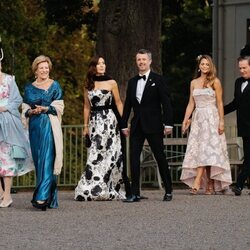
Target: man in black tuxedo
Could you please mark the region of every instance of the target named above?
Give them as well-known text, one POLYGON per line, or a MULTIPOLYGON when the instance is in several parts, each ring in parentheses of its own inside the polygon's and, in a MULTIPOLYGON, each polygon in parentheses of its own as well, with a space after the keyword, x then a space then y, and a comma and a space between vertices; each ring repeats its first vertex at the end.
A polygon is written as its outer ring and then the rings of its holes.
POLYGON ((241 195, 241 192, 244 186, 246 180, 250 175, 250 53, 248 57, 243 55, 238 58, 238 64, 241 77, 236 79, 235 84, 234 97, 233 101, 228 104, 224 107, 224 113, 227 114, 231 112, 236 110, 237 114, 237 118, 238 136, 241 136, 243 140, 243 145, 244 159, 243 168, 239 175, 237 179, 236 185, 233 189, 233 191, 237 196, 241 195))
POLYGON ((165 201, 172 201, 172 182, 167 160, 164 151, 163 139, 164 135, 172 133, 172 109, 170 99, 167 92, 167 87, 163 77, 151 71, 150 67, 152 60, 152 55, 150 51, 142 49, 136 53, 136 63, 140 74, 129 80, 123 114, 123 124, 126 124, 123 132, 127 137, 130 133, 130 161, 132 185, 132 195, 125 200, 125 202, 131 202, 140 201, 140 157, 145 139, 147 139, 158 165, 160 173, 166 192, 163 199, 165 201), (133 117, 131 121, 131 129, 129 130, 127 125, 132 108, 133 110, 133 117))

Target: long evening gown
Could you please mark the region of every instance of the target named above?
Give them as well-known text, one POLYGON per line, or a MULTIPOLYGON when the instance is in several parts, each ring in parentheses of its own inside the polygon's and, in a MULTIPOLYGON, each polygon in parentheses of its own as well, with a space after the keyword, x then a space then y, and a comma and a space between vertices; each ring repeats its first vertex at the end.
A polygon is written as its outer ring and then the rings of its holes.
MULTIPOLYGON (((227 149, 225 134, 219 135, 218 131, 219 123, 219 115, 216 103, 215 91, 211 88, 205 88, 201 89, 194 89, 193 94, 196 106, 192 117, 191 130, 189 135, 187 147, 182 168, 181 180, 190 187, 192 187, 197 171, 197 167, 202 167, 211 166, 210 178, 214 180, 214 185, 215 191, 221 191, 228 188, 228 187, 232 182, 231 173, 227 149)), ((208 179, 206 175, 206 171, 204 171, 201 184, 201 188, 206 188, 208 179)))
POLYGON ((21 122, 20 115, 18 108, 22 104, 22 99, 14 79, 12 76, 2 73, 3 78, 0 84, 0 107, 5 107, 7 110, 3 112, 0 112, 0 176, 8 176, 10 177, 23 175, 32 170, 34 170, 34 165, 33 165, 27 131, 24 130, 21 122))
POLYGON ((82 175, 75 190, 75 199, 81 201, 100 200, 125 199, 125 192, 121 191, 122 175, 123 164, 122 160, 121 143, 117 120, 114 113, 111 108, 112 94, 110 91, 97 89, 95 90, 88 91, 88 96, 92 106, 91 111, 89 125, 90 137, 92 142, 88 152, 88 157, 85 171, 82 175))
POLYGON ((48 106, 49 108, 48 113, 42 113, 38 115, 34 115, 30 117, 29 122, 29 133, 31 148, 33 159, 35 165, 36 173, 36 187, 33 195, 32 204, 39 200, 46 202, 50 208, 58 208, 56 177, 53 173, 54 168, 55 152, 55 144, 51 125, 50 120, 48 114, 57 115, 56 109, 50 105, 54 100, 62 100, 62 90, 58 82, 54 81, 48 89, 44 90, 36 87, 31 84, 26 85, 25 90, 24 98, 24 102, 31 106, 31 107, 35 107, 35 105, 48 106))

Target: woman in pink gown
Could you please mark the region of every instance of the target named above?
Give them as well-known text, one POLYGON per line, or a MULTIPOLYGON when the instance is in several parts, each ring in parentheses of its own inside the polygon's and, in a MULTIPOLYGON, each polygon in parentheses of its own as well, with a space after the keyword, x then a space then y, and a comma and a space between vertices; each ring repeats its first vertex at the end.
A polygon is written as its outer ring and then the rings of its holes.
POLYGON ((215 194, 215 192, 224 192, 232 182, 230 166, 228 156, 226 140, 224 132, 224 116, 222 96, 222 87, 220 81, 216 76, 216 69, 210 56, 206 55, 202 55, 197 58, 197 66, 196 75, 191 82, 190 89, 190 96, 182 126, 182 132, 185 133, 190 125, 190 118, 192 114, 191 130, 189 135, 188 142, 182 169, 181 180, 191 188, 190 191, 191 194, 197 194, 200 189, 205 189, 205 194, 215 194))

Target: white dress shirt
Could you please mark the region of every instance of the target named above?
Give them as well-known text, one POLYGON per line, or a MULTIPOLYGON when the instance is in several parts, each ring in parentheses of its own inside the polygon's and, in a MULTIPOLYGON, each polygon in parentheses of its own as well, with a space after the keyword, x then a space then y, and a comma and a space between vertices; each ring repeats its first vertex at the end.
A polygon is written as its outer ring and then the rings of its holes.
MULTIPOLYGON (((145 81, 143 78, 142 78, 138 80, 137 85, 136 93, 136 97, 139 103, 140 103, 142 98, 145 86, 149 76, 150 70, 144 74, 146 77, 145 81)), ((163 127, 168 128, 174 128, 171 126, 166 125, 163 127)), ((140 74, 138 74, 141 76, 144 76, 140 74)))
POLYGON ((248 84, 248 80, 247 80, 241 84, 241 92, 243 93, 244 90, 248 84))
MULTIPOLYGON (((136 93, 136 97, 139 103, 140 103, 142 98, 145 86, 148 79, 148 78, 150 71, 150 70, 144 74, 146 78, 145 80, 142 78, 138 80, 137 85, 136 93)), ((143 75, 138 74, 141 76, 143 75)))

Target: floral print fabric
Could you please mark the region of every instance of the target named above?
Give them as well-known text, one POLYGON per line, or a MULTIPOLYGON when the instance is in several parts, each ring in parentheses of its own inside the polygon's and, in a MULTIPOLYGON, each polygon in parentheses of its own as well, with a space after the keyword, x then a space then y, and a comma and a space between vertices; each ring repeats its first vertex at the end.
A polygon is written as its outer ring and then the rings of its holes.
MULTIPOLYGON (((225 134, 219 135, 218 131, 219 123, 219 116, 216 102, 215 91, 211 88, 206 88, 202 89, 194 89, 193 94, 196 106, 192 117, 191 130, 189 135, 188 142, 182 169, 181 180, 191 188, 196 177, 197 167, 202 167, 211 166, 210 178, 214 179, 214 183, 215 191, 220 191, 227 188, 232 183, 231 174, 226 141, 225 134)), ((202 179, 201 188, 205 188, 207 184, 206 170, 204 174, 202 179)))
MULTIPOLYGON (((0 146, 0 176, 20 176, 25 174, 30 171, 34 168, 32 163, 30 150, 27 153, 27 157, 22 159, 14 159, 13 152, 13 144, 5 142, 5 138, 14 138, 13 134, 13 130, 11 130, 11 134, 6 132, 4 128, 3 124, 9 126, 14 123, 14 119, 18 119, 15 117, 13 117, 9 111, 1 113, 0 122, 0 133, 1 137, 0 146), (9 112, 9 116, 4 116, 5 113, 8 114, 7 112, 9 112), (9 137, 5 136, 5 132, 9 137)), ((7 106, 9 101, 10 95, 10 84, 13 84, 12 80, 12 76, 7 75, 3 73, 3 80, 0 86, 0 106, 2 107, 7 106)), ((18 131, 17 126, 21 126, 19 128, 23 133, 21 138, 24 145, 28 144, 28 136, 22 128, 21 121, 18 121, 21 123, 16 123, 12 126, 18 131)))
POLYGON ((0 86, 0 106, 6 106, 8 102, 9 92, 9 86, 8 82, 3 81, 2 85, 1 83, 0 86))
MULTIPOLYGON (((104 109, 96 111, 91 111, 89 126, 90 138, 92 143, 88 151, 88 157, 85 171, 82 175, 80 180, 75 190, 75 200, 108 200, 125 198, 124 192, 120 190, 122 179, 122 171, 123 167, 120 136, 116 116, 110 108, 104 109)), ((95 107, 111 106, 112 96, 112 92, 105 90, 93 90, 88 92, 88 96, 92 106, 95 107)))
POLYGON ((10 156, 11 151, 11 147, 10 145, 3 142, 0 142, 0 176, 16 176, 17 174, 17 170, 15 160, 13 160, 10 156))

